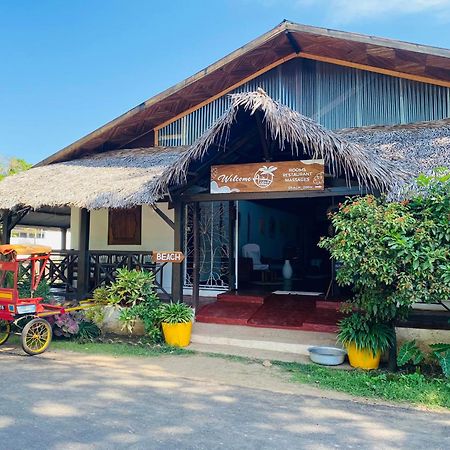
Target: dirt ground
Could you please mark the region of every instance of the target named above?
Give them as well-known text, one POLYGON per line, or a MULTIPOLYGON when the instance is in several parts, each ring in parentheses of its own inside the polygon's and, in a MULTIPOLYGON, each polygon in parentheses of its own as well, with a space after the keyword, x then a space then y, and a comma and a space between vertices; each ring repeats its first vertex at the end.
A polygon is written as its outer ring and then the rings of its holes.
POLYGON ((16 347, 3 347, 0 351, 0 449, 7 449, 138 449, 212 449, 216 448, 237 449, 292 449, 365 448, 369 449, 392 448, 450 448, 450 413, 421 410, 414 408, 356 399, 344 394, 320 390, 313 387, 290 383, 287 374, 274 366, 266 367, 259 363, 247 363, 201 355, 188 355, 126 358, 55 351, 50 351, 38 357, 27 357, 16 347))

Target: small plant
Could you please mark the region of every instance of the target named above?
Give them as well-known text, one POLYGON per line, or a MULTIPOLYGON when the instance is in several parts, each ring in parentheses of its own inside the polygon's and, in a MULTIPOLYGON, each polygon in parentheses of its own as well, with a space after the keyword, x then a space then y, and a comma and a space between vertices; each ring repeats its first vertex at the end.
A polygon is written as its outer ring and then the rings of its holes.
POLYGON ((152 272, 139 271, 134 269, 130 270, 123 268, 124 269, 119 269, 115 281, 108 288, 101 288, 101 291, 97 293, 97 297, 106 298, 108 303, 118 305, 124 307, 132 307, 148 298, 156 295, 154 291, 154 281, 155 277, 152 272))
POLYGON ((54 336, 62 338, 73 338, 78 334, 79 330, 79 325, 82 320, 82 315, 78 313, 66 313, 64 314, 60 314, 53 316, 51 316, 47 319, 52 326, 54 336))
POLYGON ((440 343, 429 345, 432 350, 432 355, 436 358, 440 365, 443 373, 445 377, 450 379, 450 344, 440 343))
POLYGON ((119 319, 123 324, 123 329, 126 329, 130 333, 132 333, 137 319, 141 319, 144 325, 145 331, 151 342, 156 343, 162 341, 161 322, 161 302, 156 298, 151 297, 132 307, 123 308, 120 313, 119 319))
POLYGON ((75 339, 81 343, 92 342, 99 338, 101 334, 100 328, 94 323, 90 321, 82 321, 79 325, 78 333, 75 339))
MULTIPOLYGON (((33 298, 42 298, 44 303, 49 302, 51 297, 50 292, 50 286, 46 280, 41 280, 39 284, 33 294, 33 298)), ((25 275, 27 276, 22 277, 18 283, 18 292, 20 298, 29 298, 31 294, 31 279, 29 274, 25 275)))
POLYGON ((98 287, 93 293, 93 298, 96 303, 101 304, 105 304, 109 303, 109 289, 106 287, 98 287))
POLYGON ((350 316, 343 319, 339 323, 338 341, 345 346, 353 344, 360 350, 368 350, 375 356, 378 352, 382 352, 388 349, 394 341, 394 331, 389 325, 374 322, 359 313, 355 313, 350 316))
POLYGON ((162 322, 173 324, 178 323, 187 323, 192 321, 194 317, 194 312, 192 308, 186 304, 180 302, 174 303, 172 302, 167 304, 162 304, 160 308, 160 317, 162 322))
POLYGON ((424 354, 417 345, 415 340, 411 340, 413 341, 408 341, 403 344, 398 353, 397 358, 397 363, 399 367, 405 366, 406 364, 410 363, 417 367, 420 363, 424 360, 425 356, 424 354))
POLYGON ((87 308, 84 312, 86 319, 99 327, 102 325, 104 320, 105 314, 103 306, 101 304, 97 304, 97 305, 87 308))

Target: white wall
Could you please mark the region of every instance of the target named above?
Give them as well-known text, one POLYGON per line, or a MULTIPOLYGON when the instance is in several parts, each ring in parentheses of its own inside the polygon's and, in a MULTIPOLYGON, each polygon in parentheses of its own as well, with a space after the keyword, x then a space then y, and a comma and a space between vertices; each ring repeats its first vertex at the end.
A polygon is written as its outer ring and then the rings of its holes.
MULTIPOLYGON (((172 228, 167 224, 149 206, 142 206, 142 236, 141 245, 108 245, 108 209, 92 210, 90 216, 90 229, 89 250, 95 250, 140 251, 165 250, 174 250, 174 233, 172 228)), ((79 243, 80 209, 76 208, 71 208, 72 249, 79 249, 79 243)), ((163 287, 170 292, 171 286, 171 264, 167 264, 164 268, 164 272, 163 287)), ((157 205, 167 216, 173 220, 173 210, 169 210, 167 204, 163 203, 157 205)))
MULTIPOLYGON (((26 227, 16 226, 13 231, 18 233, 23 232, 27 233, 28 237, 11 236, 10 244, 28 244, 49 246, 53 249, 57 250, 61 249, 62 234, 59 229, 54 229, 25 226, 26 227), (37 233, 33 237, 33 230, 37 233)), ((69 229, 66 235, 66 244, 67 248, 70 248, 71 242, 71 234, 69 229)))

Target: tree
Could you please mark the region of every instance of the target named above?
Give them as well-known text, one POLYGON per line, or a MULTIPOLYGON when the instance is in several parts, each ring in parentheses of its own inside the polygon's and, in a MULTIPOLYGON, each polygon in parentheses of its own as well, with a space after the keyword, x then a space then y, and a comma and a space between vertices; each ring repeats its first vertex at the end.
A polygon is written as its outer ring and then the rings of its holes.
POLYGON ((12 175, 27 170, 33 166, 24 160, 24 159, 13 157, 4 162, 0 166, 0 181, 7 176, 12 175))
POLYGON ((372 195, 346 200, 331 218, 335 231, 335 236, 324 238, 320 241, 319 246, 329 250, 333 258, 340 263, 336 278, 338 284, 353 287, 355 294, 350 301, 351 308, 357 310, 372 322, 394 325, 397 319, 406 317, 414 302, 434 303, 450 298, 450 171, 441 168, 434 176, 428 177, 421 175, 416 182, 420 192, 401 202, 388 202, 382 198, 377 198, 372 195))

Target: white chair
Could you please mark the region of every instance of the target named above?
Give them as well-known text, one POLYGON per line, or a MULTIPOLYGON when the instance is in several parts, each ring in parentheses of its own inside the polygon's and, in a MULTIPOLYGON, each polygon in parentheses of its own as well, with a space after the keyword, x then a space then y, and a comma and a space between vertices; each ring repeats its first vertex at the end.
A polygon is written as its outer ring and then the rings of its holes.
POLYGON ((242 255, 244 258, 248 258, 252 259, 253 265, 253 270, 258 271, 265 271, 269 270, 269 264, 261 264, 261 259, 260 248, 258 244, 251 243, 245 244, 242 248, 242 255))

